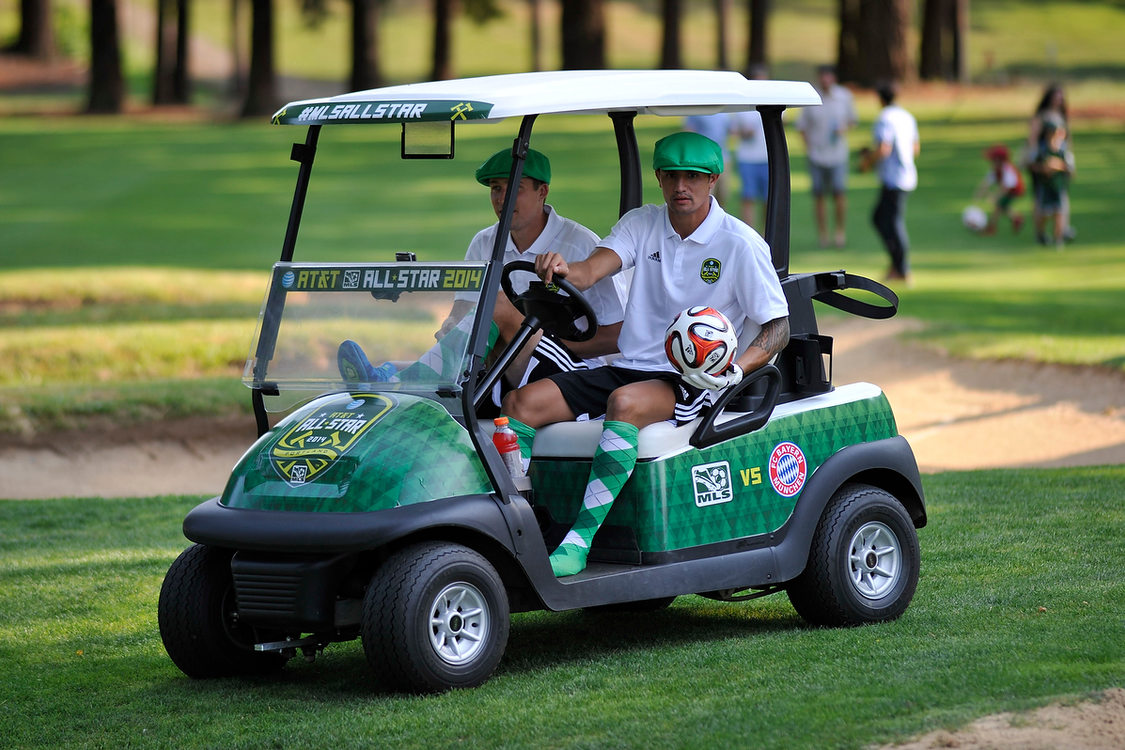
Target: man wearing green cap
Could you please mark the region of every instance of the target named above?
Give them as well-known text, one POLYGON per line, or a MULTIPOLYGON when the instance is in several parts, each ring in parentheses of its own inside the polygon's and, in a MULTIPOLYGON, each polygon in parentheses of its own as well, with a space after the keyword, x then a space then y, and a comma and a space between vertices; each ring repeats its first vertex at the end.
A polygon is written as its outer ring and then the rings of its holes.
MULTIPOLYGON (((545 154, 529 148, 515 202, 509 236, 503 259, 504 264, 520 259, 533 261, 536 255, 551 251, 571 261, 584 260, 598 244, 598 236, 578 223, 560 216, 546 201, 551 182, 551 165, 545 154)), ((498 411, 502 395, 510 389, 555 373, 603 365, 601 355, 617 352, 617 338, 624 315, 625 286, 621 278, 606 278, 593 286, 586 294, 600 324, 595 337, 585 342, 564 342, 549 334, 538 334, 507 370, 508 384, 498 384, 493 394, 494 406, 498 411)), ((513 161, 511 148, 496 152, 475 171, 477 181, 488 188, 492 207, 497 216, 501 214, 513 161)), ((499 294, 493 316, 503 341, 511 340, 522 322, 523 315, 503 296, 499 294)), ((466 253, 465 260, 490 260, 499 222, 476 233, 466 253)), ((454 327, 473 303, 466 298, 459 299, 437 335, 441 337, 454 327)))
POLYGON ((739 383, 744 373, 766 364, 789 341, 788 310, 767 244, 752 228, 726 213, 710 194, 724 165, 717 143, 697 133, 681 132, 663 138, 655 144, 653 166, 666 204, 646 205, 628 212, 586 260, 571 261, 552 251, 536 256, 536 270, 545 282, 562 275, 581 290, 630 268, 635 269, 618 343, 622 357, 611 365, 586 371, 557 374, 514 391, 505 398, 503 406, 527 459, 536 428, 550 423, 605 415, 604 428, 577 520, 549 561, 557 576, 573 575, 584 569, 592 540, 636 462, 639 429, 671 418, 680 425, 693 421, 714 391, 739 383), (701 373, 679 375, 664 353, 664 331, 678 312, 694 305, 711 305, 731 319, 745 344, 729 370, 717 377, 701 373))

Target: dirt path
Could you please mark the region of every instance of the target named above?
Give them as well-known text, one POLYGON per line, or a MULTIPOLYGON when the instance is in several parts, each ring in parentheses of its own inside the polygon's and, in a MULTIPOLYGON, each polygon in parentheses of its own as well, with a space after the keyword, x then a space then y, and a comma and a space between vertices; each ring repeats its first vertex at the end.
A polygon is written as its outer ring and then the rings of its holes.
MULTIPOLYGON (((895 410, 900 431, 910 440, 923 472, 996 467, 1050 467, 1125 463, 1125 375, 1109 371, 1011 362, 972 362, 949 358, 901 340, 898 335, 912 322, 846 320, 832 323, 825 331, 835 337, 834 381, 840 383, 864 380, 882 385, 895 410)), ((221 421, 190 420, 151 426, 141 430, 47 437, 32 446, 0 446, 0 496, 13 499, 70 496, 140 496, 171 493, 200 494, 220 492, 232 466, 255 437, 251 418, 221 421)))
POLYGON ((878 750, 933 750, 954 748, 958 750, 1120 750, 1125 747, 1125 689, 1115 688, 1106 691, 1098 700, 1069 705, 1051 705, 1026 713, 1002 713, 982 718, 955 732, 941 730, 927 734, 903 744, 884 746, 878 750))

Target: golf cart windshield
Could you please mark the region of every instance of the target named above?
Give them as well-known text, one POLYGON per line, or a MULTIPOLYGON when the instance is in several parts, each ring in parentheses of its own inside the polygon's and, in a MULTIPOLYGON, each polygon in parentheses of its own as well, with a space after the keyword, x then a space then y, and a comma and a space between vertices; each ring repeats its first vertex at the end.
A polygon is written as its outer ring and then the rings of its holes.
POLYGON ((394 263, 338 264, 276 263, 243 376, 243 383, 271 395, 290 390, 325 392, 334 390, 395 391, 427 396, 454 397, 460 392, 469 367, 468 347, 470 331, 488 264, 463 262, 434 263, 400 262, 394 263), (458 311, 469 311, 439 339, 435 338, 457 302, 458 311))

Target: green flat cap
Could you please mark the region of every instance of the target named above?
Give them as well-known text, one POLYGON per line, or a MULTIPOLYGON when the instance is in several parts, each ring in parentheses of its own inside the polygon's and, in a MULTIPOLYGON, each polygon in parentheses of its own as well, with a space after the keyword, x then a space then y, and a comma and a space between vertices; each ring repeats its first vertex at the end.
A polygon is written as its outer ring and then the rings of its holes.
POLYGON ((663 138, 656 142, 654 150, 653 163, 654 170, 676 171, 694 171, 712 174, 720 174, 723 170, 723 159, 720 146, 709 138, 693 132, 678 132, 663 138))
MULTIPOLYGON (((475 173, 476 180, 483 185, 488 186, 489 180, 499 178, 506 179, 510 177, 513 161, 512 150, 508 148, 495 153, 478 168, 475 173)), ((551 179, 551 169, 549 160, 545 154, 529 148, 523 171, 523 176, 532 178, 549 184, 551 179)))

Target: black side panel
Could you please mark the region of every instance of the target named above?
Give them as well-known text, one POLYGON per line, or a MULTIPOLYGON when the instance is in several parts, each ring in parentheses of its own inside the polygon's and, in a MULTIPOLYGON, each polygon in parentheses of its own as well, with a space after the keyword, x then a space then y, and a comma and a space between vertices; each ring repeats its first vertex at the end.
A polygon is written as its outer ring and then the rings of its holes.
POLYGON ((567 579, 533 580, 545 606, 554 611, 717 590, 768 586, 778 581, 773 549, 765 548, 745 551, 727 555, 665 564, 625 567, 616 572, 566 583, 567 579))
POLYGON ((296 554, 357 552, 375 548, 420 530, 438 527, 464 528, 488 536, 510 551, 513 547, 512 535, 496 500, 489 494, 444 499, 368 513, 322 513, 236 509, 223 506, 214 498, 197 506, 186 517, 183 526, 184 535, 192 541, 229 549, 282 552, 296 554))

